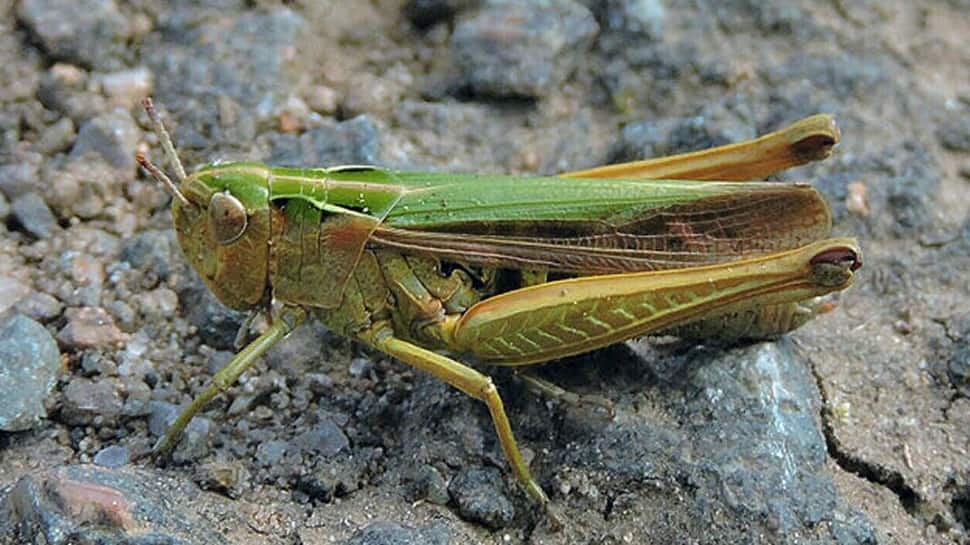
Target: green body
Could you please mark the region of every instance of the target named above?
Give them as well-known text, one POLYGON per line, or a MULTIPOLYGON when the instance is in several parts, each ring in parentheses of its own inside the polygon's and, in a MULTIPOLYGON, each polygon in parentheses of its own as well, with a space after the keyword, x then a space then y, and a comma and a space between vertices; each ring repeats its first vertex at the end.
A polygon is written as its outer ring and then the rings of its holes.
MULTIPOLYGON (((431 347, 465 351, 500 364, 530 363, 583 351, 631 337, 672 327, 682 327, 691 321, 657 319, 664 308, 677 310, 691 300, 707 309, 697 317, 708 324, 694 334, 710 334, 721 328, 720 336, 771 337, 799 326, 810 314, 795 312, 797 304, 822 293, 787 291, 781 297, 753 299, 745 284, 738 287, 747 301, 731 301, 723 296, 727 287, 713 284, 688 289, 676 282, 678 302, 655 295, 640 311, 628 296, 617 297, 608 311, 587 310, 581 320, 559 318, 556 327, 537 328, 514 342, 499 335, 484 340, 480 329, 468 330, 476 315, 464 316, 473 305, 498 294, 517 290, 543 279, 690 269, 791 251, 823 238, 831 228, 828 206, 811 186, 768 183, 577 179, 551 177, 476 176, 433 173, 396 172, 370 167, 323 169, 272 168, 256 163, 210 165, 190 177, 183 186, 187 196, 206 200, 218 192, 229 192, 245 204, 249 218, 248 233, 228 245, 205 243, 198 228, 180 228, 182 244, 210 287, 225 303, 240 309, 254 306, 271 291, 277 301, 312 308, 323 321, 344 335, 359 337, 378 320, 388 323, 396 335, 431 347), (644 330, 630 325, 650 316, 654 325, 644 330), (453 328, 459 316, 465 329, 453 328)), ((526 322, 556 321, 563 309, 536 305, 526 322)), ((522 330, 524 319, 504 315, 500 328, 522 330)), ((534 289, 521 294, 539 298, 534 289)))

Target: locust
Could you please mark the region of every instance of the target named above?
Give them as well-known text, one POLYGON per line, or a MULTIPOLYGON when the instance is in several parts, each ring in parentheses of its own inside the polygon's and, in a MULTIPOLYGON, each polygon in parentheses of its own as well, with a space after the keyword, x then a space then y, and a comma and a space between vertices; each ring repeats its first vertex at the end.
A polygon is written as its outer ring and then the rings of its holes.
MULTIPOLYGON (((855 239, 831 238, 832 216, 825 198, 809 184, 753 181, 788 168, 828 157, 841 136, 831 115, 818 114, 752 140, 669 157, 611 165, 552 176, 475 175, 400 171, 374 166, 347 165, 322 168, 282 168, 255 162, 212 163, 187 174, 155 107, 149 98, 143 102, 175 181, 140 152, 136 160, 171 193, 174 224, 183 253, 213 294, 229 308, 265 314, 269 326, 230 360, 174 422, 153 452, 167 456, 192 418, 268 350, 309 319, 438 378, 486 405, 502 448, 516 480, 536 503, 547 507, 550 500, 525 463, 494 381, 465 361, 520 368, 586 352, 642 336, 671 334, 690 339, 749 340, 777 338, 831 308, 830 298, 850 286, 863 258, 855 239)), ((524 372, 535 389, 556 394, 566 390, 524 372)))

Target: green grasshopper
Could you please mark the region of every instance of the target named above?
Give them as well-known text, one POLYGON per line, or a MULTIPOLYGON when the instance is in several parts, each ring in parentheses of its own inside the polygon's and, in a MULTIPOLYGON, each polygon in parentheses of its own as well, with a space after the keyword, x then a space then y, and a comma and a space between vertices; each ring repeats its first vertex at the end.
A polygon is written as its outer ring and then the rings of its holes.
MULTIPOLYGON (((809 185, 746 181, 829 156, 840 135, 830 115, 816 115, 754 140, 666 158, 621 164, 547 177, 488 176, 396 171, 368 165, 305 169, 272 167, 253 162, 210 164, 187 176, 151 100, 144 104, 178 184, 139 153, 138 162, 173 194, 172 215, 183 252, 219 300, 234 309, 266 312, 270 326, 215 375, 210 384, 176 420, 154 452, 168 455, 191 419, 269 349, 313 315, 328 327, 437 377, 487 405, 504 452, 517 479, 531 498, 546 507, 549 500, 521 456, 500 396, 490 377, 446 354, 467 355, 496 366, 527 366, 581 353, 649 334, 675 334, 694 338, 751 339, 775 337, 796 328, 829 307, 825 295, 847 289, 861 263, 861 251, 854 239, 830 238, 831 212, 823 197, 809 185)), ((565 392, 533 376, 527 381, 541 391, 565 392)))

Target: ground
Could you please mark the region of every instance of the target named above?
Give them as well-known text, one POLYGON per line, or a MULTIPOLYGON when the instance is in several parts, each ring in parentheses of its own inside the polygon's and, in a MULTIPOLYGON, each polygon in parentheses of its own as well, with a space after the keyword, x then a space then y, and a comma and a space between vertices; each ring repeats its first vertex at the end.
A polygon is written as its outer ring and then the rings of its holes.
POLYGON ((967 1, 882 2, 587 0, 451 0, 295 2, 212 0, 199 3, 98 0, 0 0, 0 399, 0 542, 117 543, 966 543, 970 537, 970 81, 967 1), (242 158, 292 166, 363 164, 436 171, 547 174, 707 147, 756 136, 816 112, 832 113, 843 137, 832 158, 776 176, 817 186, 831 202, 837 235, 858 238, 865 264, 834 310, 778 341, 731 346, 699 345, 665 338, 636 340, 544 367, 540 375, 575 392, 610 399, 617 414, 557 403, 532 394, 508 371, 490 368, 533 469, 566 523, 558 532, 514 484, 483 406, 438 381, 312 324, 299 329, 197 417, 168 464, 139 459, 229 356, 243 316, 220 305, 186 264, 172 231, 168 194, 135 166, 134 152, 162 155, 138 100, 154 95, 187 165, 242 158))

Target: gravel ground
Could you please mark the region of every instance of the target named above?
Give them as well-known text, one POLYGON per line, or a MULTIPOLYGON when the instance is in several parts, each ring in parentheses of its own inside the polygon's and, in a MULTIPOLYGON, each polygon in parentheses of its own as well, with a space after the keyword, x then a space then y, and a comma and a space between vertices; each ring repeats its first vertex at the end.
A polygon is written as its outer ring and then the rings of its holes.
POLYGON ((970 5, 966 1, 884 2, 585 0, 242 1, 0 0, 0 488, 0 543, 369 543, 967 543, 970 539, 970 138, 970 5), (556 533, 511 479, 484 406, 441 383, 312 324, 299 329, 196 418, 167 466, 137 460, 228 358, 243 316, 220 306, 185 262, 175 241, 166 192, 136 169, 135 151, 160 152, 137 100, 150 93, 161 107, 186 165, 241 158, 295 166, 374 163, 396 168, 465 172, 551 173, 707 147, 754 136, 819 111, 836 115, 844 137, 833 158, 777 177, 813 183, 831 200, 838 234, 860 239, 866 264, 836 310, 779 341, 734 347, 699 346, 663 339, 633 341, 541 368, 540 375, 576 392, 609 398, 618 410, 614 419, 591 408, 564 406, 530 394, 508 371, 492 371, 533 469, 567 521, 556 533))

